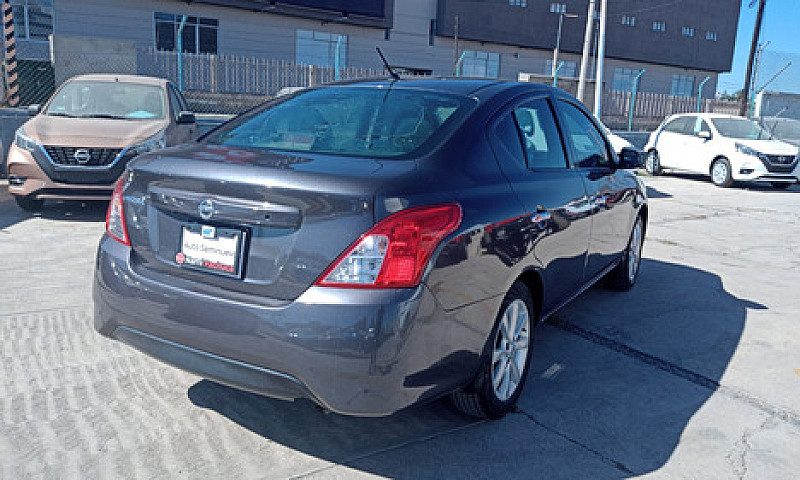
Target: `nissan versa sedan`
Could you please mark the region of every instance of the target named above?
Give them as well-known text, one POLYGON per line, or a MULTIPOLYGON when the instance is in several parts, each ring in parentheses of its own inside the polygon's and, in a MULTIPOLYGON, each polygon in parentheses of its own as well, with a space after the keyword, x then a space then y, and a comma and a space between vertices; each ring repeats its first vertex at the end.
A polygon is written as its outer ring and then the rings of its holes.
POLYGON ((94 292, 96 330, 168 363, 228 385, 282 399, 309 398, 327 410, 349 415, 379 416, 450 394, 458 409, 478 417, 498 418, 511 410, 520 396, 530 365, 534 327, 599 279, 620 290, 630 289, 637 279, 648 212, 643 184, 625 168, 639 167, 637 151, 627 150, 618 158, 590 114, 573 97, 549 87, 481 79, 370 80, 313 88, 274 100, 213 130, 197 142, 141 155, 131 162, 115 188, 97 258, 94 292))
POLYGON ((647 153, 645 167, 648 173, 658 176, 664 168, 708 175, 714 184, 721 187, 730 187, 736 181, 768 182, 775 188, 784 189, 800 180, 800 175, 798 147, 776 139, 756 121, 741 117, 718 114, 683 114, 668 117, 660 127, 651 134, 645 149, 647 153))

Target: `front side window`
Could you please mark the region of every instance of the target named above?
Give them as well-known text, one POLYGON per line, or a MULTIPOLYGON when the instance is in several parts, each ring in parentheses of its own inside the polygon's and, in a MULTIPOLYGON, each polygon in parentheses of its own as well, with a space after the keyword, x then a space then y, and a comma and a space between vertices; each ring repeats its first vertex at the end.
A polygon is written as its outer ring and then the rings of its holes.
POLYGON ((460 69, 460 76, 486 78, 499 78, 499 69, 500 57, 498 53, 465 50, 462 55, 460 69))
POLYGON ((67 83, 55 94, 46 111, 46 115, 86 118, 109 118, 134 120, 139 119, 165 119, 166 106, 163 89, 157 86, 137 84, 122 82, 73 81, 67 83))
POLYGON ((53 0, 11 0, 15 37, 19 39, 47 41, 50 34, 53 33, 53 0))
POLYGON ((689 97, 694 96, 694 83, 695 79, 694 76, 678 74, 672 77, 671 91, 670 95, 680 97, 689 97))
POLYGON ((567 168, 566 159, 558 130, 548 101, 544 99, 537 99, 524 104, 514 110, 514 115, 519 131, 529 168, 567 168))
POLYGON ((768 139, 772 138, 770 133, 755 121, 742 118, 712 118, 711 121, 719 134, 725 137, 737 139, 751 140, 768 139))
POLYGON ((296 35, 296 58, 298 63, 306 65, 312 65, 324 67, 336 67, 338 57, 338 66, 343 67, 347 64, 347 36, 338 34, 305 30, 297 30, 296 35))
MULTIPOLYGON (((218 20, 194 16, 187 16, 181 35, 183 53, 202 54, 217 54, 217 46, 218 20)), ((169 13, 156 12, 154 16, 155 28, 155 44, 157 50, 170 51, 177 51, 178 45, 178 33, 183 16, 169 13)))
POLYGON ((567 141, 575 155, 575 164, 581 168, 610 167, 610 156, 603 135, 589 118, 579 108, 572 104, 563 100, 559 102, 567 133, 567 141))
POLYGON ((308 91, 286 99, 280 103, 267 105, 249 114, 244 115, 226 124, 205 140, 210 144, 249 148, 387 158, 397 157, 428 150, 449 134, 474 107, 473 101, 465 97, 446 94, 397 88, 334 87, 308 91))

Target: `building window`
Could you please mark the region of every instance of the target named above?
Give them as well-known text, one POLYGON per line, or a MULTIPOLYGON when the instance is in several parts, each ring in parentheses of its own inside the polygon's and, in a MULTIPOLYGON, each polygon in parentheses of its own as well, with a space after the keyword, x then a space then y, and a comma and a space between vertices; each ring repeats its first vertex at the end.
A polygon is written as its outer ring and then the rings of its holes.
POLYGON ((550 8, 550 12, 553 13, 565 14, 567 11, 567 5, 564 3, 551 3, 550 8))
POLYGON ((632 90, 634 77, 639 74, 639 70, 628 68, 615 68, 612 85, 612 90, 619 91, 628 92, 632 90))
POLYGON ((429 41, 429 46, 434 46, 435 38, 437 27, 437 20, 435 19, 431 19, 430 21, 429 32, 428 43, 429 41))
POLYGON ((53 0, 11 0, 15 37, 18 39, 47 41, 49 35, 53 33, 53 0))
POLYGON ((347 36, 331 33, 303 30, 297 30, 296 37, 296 58, 298 63, 302 64, 326 67, 334 67, 336 63, 337 52, 338 50, 339 66, 343 67, 347 65, 347 36))
POLYGON ((683 27, 682 30, 682 35, 685 36, 690 37, 694 37, 695 32, 694 28, 688 27, 683 27))
MULTIPOLYGON (((214 19, 192 16, 187 16, 182 33, 182 49, 184 53, 201 54, 217 54, 217 42, 218 20, 214 19)), ((157 50, 176 51, 178 31, 182 20, 182 15, 158 12, 154 13, 155 28, 155 42, 157 50)))
POLYGON ((665 22, 661 21, 654 21, 652 25, 652 30, 658 32, 665 32, 666 30, 666 26, 665 22))
POLYGON ((706 40, 713 41, 717 41, 717 36, 716 32, 708 31, 706 34, 706 40))
POLYGON ((671 94, 672 96, 683 97, 689 97, 694 96, 694 84, 695 80, 694 76, 677 74, 672 76, 671 94))
POLYGON ((464 50, 460 67, 460 75, 468 77, 495 78, 499 78, 499 69, 500 55, 497 53, 464 50))
MULTIPOLYGON (((575 78, 577 70, 577 63, 573 61, 563 61, 563 66, 561 68, 558 73, 558 76, 563 78, 564 77, 575 78)), ((552 75, 553 71, 552 70, 553 63, 552 59, 547 59, 544 75, 552 75)), ((562 63, 560 60, 559 63, 562 63)))
POLYGON ((509 5, 514 6, 523 7, 527 7, 527 0, 509 0, 509 5))
POLYGON ((622 25, 633 26, 635 26, 636 22, 636 17, 634 16, 627 15, 623 15, 621 21, 622 25))

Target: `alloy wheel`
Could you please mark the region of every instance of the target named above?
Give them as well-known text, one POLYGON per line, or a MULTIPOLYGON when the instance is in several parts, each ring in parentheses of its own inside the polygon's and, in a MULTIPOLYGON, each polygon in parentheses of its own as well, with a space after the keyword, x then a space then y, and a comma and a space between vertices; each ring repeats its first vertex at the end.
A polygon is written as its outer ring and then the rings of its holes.
POLYGON ((498 400, 505 401, 513 396, 524 377, 530 337, 530 316, 525 302, 519 299, 514 299, 506 308, 498 327, 492 353, 491 378, 494 393, 498 400))

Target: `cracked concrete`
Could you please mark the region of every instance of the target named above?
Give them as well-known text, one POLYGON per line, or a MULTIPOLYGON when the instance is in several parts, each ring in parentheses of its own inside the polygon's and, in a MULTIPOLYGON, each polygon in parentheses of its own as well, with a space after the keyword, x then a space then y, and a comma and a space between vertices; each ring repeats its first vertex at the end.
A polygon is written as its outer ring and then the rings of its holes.
POLYGON ((755 187, 719 189, 700 178, 670 176, 644 179, 654 191, 640 284, 625 294, 593 287, 536 332, 530 375, 517 412, 497 422, 478 422, 455 413, 442 401, 382 419, 356 419, 323 414, 308 404, 277 401, 220 386, 152 360, 123 345, 100 338, 91 329, 90 283, 97 240, 103 228, 103 205, 59 204, 34 218, 19 212, 0 186, 0 357, 0 479, 33 478, 446 478, 576 478, 611 479, 636 476, 659 478, 793 478, 800 470, 800 374, 800 333, 796 324, 800 278, 796 257, 800 247, 800 186, 781 192, 755 187))

